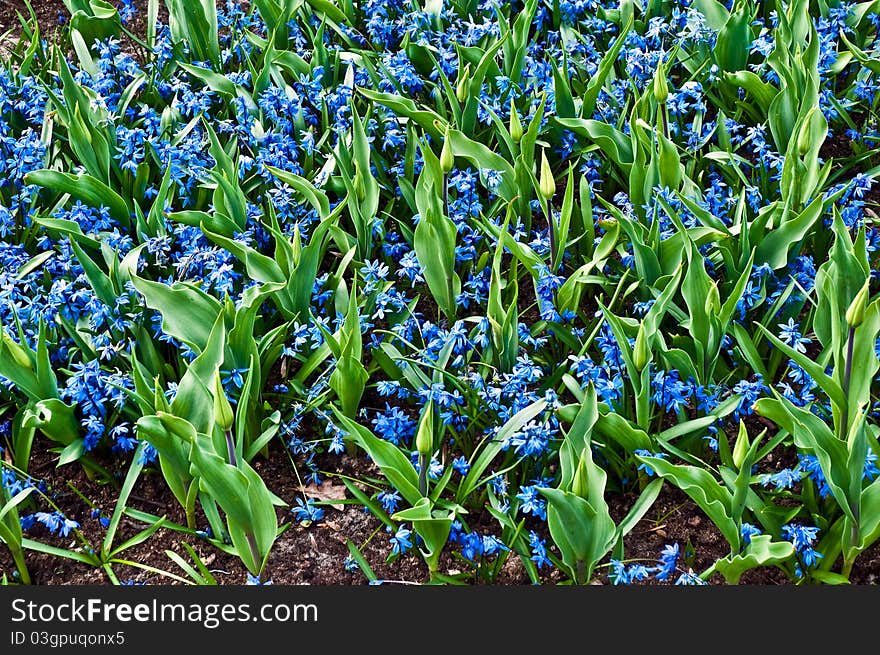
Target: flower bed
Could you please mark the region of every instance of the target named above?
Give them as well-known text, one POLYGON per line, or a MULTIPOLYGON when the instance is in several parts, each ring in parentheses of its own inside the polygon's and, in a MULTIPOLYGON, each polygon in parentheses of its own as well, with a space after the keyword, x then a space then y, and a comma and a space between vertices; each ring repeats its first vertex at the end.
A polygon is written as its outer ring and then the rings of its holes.
POLYGON ((880 566, 880 473, 876 402, 880 303, 875 297, 878 117, 880 3, 636 2, 432 2, 317 0, 216 4, 210 0, 107 3, 69 0, 44 4, 5 41, 0 86, 0 447, 0 570, 6 583, 356 584, 390 582, 461 584, 873 584, 880 566))

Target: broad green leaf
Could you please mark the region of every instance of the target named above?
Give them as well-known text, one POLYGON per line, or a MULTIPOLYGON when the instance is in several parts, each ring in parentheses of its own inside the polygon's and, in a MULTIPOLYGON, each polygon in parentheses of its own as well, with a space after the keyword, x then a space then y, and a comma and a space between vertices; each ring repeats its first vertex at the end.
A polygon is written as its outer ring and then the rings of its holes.
POLYGON ((788 542, 773 542, 771 535, 760 535, 751 537, 751 542, 742 553, 718 560, 714 565, 714 569, 723 575, 728 584, 738 584, 743 573, 749 570, 762 566, 772 566, 783 563, 793 558, 795 554, 794 546, 788 542))
POLYGON ((112 217, 118 221, 123 228, 128 228, 130 224, 130 211, 126 203, 121 196, 108 186, 99 180, 87 174, 76 175, 59 171, 43 169, 28 173, 25 177, 25 184, 31 184, 38 185, 59 193, 69 194, 94 208, 106 207, 112 217))
POLYGON ((182 282, 176 282, 170 286, 132 275, 132 282, 137 290, 143 295, 147 306, 161 313, 163 319, 162 328, 165 333, 181 341, 198 353, 205 348, 212 329, 222 309, 220 303, 193 284, 182 282))
POLYGON ((334 412, 341 425, 352 439, 364 450, 381 470, 390 483, 397 489, 410 505, 415 505, 422 496, 418 488, 418 474, 409 459, 394 445, 373 435, 371 431, 363 427, 334 408, 334 412))
POLYGON ((732 517, 732 496, 707 470, 688 465, 675 465, 656 457, 635 456, 660 476, 668 479, 690 497, 706 514, 719 530, 730 545, 732 550, 738 550, 741 538, 739 529, 732 517))

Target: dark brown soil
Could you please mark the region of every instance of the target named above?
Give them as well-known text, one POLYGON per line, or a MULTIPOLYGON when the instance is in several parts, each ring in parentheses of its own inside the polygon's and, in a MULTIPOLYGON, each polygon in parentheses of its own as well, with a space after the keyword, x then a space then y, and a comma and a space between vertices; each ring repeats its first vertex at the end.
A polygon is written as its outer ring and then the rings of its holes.
MULTIPOLYGON (((347 540, 355 542, 378 577, 388 582, 419 583, 427 582, 427 570, 419 555, 412 553, 387 563, 390 546, 383 524, 359 506, 346 504, 337 509, 326 505, 324 520, 306 527, 298 524, 287 510, 279 508, 279 523, 292 523, 276 542, 268 563, 268 574, 274 584, 310 584, 317 585, 366 584, 367 578, 359 571, 346 571, 347 540)), ((664 545, 678 542, 682 552, 681 568, 700 572, 728 553, 727 545, 714 525, 677 489, 667 486, 649 513, 625 539, 625 559, 652 565, 664 545)), ((119 491, 112 485, 91 481, 77 463, 57 469, 42 437, 35 445, 31 473, 46 482, 50 498, 67 517, 80 521, 82 540, 98 551, 106 530, 90 513, 93 507, 111 517, 119 491)), ((188 560, 183 543, 191 544, 220 584, 245 584, 247 572, 237 558, 226 554, 202 538, 163 528, 143 543, 122 552, 116 558, 187 577, 164 552, 169 549, 188 560)), ((106 584, 111 580, 101 568, 41 553, 27 552, 27 563, 35 584, 47 585, 106 584)), ((182 526, 186 516, 157 471, 146 469, 134 489, 128 506, 160 516, 182 526)), ((297 475, 286 453, 274 445, 267 460, 258 457, 253 464, 275 493, 292 505, 300 494, 297 475)), ((178 584, 176 579, 117 561, 111 567, 121 583, 178 584)), ((853 572, 853 582, 875 583, 880 566, 880 546, 865 553, 853 572)), ((362 457, 340 457, 336 468, 353 477, 366 477, 377 474, 362 457)), ((744 584, 786 584, 786 575, 775 568, 753 570, 742 579, 744 584)), ((530 584, 517 557, 511 555, 496 584, 530 584)), ((58 539, 39 526, 28 536, 58 547, 82 551, 85 543, 74 538, 58 539)), ((454 576, 468 571, 468 565, 448 547, 441 562, 441 572, 454 576)), ((635 494, 629 493, 608 497, 614 519, 620 521, 635 500, 635 494)), ((114 543, 119 545, 148 526, 125 516, 114 543)), ((497 533, 497 525, 489 515, 469 517, 471 529, 497 533)), ((12 571, 12 563, 6 551, 0 552, 0 571, 12 571)), ((323 484, 331 487, 340 483, 329 470, 323 484)), ((556 570, 541 580, 550 584, 561 581, 556 570)), ((603 567, 597 576, 597 583, 607 583, 603 567)), ((198 526, 204 527, 204 518, 197 518, 198 526)), ((711 582, 724 582, 717 575, 711 582)))
MULTIPOLYGON (((357 505, 343 505, 341 510, 326 506, 324 520, 306 527, 298 524, 288 510, 278 508, 279 524, 292 523, 275 544, 268 563, 269 576, 275 584, 364 584, 367 580, 361 572, 348 573, 343 564, 349 552, 346 542, 349 538, 358 546, 380 580, 422 582, 427 580, 427 570, 417 554, 399 558, 391 565, 384 564, 391 547, 385 529, 377 519, 357 505)), ((87 544, 98 551, 106 531, 96 518, 89 517, 92 507, 100 509, 105 517, 111 517, 119 491, 111 484, 99 484, 86 476, 82 467, 76 464, 57 469, 47 448, 51 445, 41 439, 36 444, 30 469, 33 477, 46 481, 50 498, 66 516, 81 522, 80 532, 87 544), (74 490, 92 502, 87 504, 74 490)), ((196 536, 162 528, 146 541, 120 554, 118 558, 185 576, 164 552, 170 549, 188 560, 183 542, 193 546, 221 584, 245 584, 247 576, 246 570, 236 557, 224 553, 207 541, 196 536)), ((27 565, 35 584, 104 584, 111 581, 102 569, 78 562, 40 553, 28 552, 27 565)), ((178 525, 186 525, 185 514, 157 471, 146 469, 132 492, 129 507, 161 516, 178 525)), ((270 485, 274 493, 292 505, 300 494, 296 473, 287 455, 278 447, 272 447, 269 459, 253 461, 254 468, 270 485)), ((121 563, 111 565, 120 581, 133 583, 176 584, 175 579, 121 563)), ((54 537, 40 525, 29 536, 58 547, 82 551, 85 544, 71 536, 65 539, 54 537)), ((120 544, 148 526, 125 516, 122 521, 114 543, 120 544)), ((360 460, 342 456, 341 467, 353 475, 365 467, 360 460)), ((0 571, 12 571, 12 563, 5 549, 0 554, 0 571)), ((342 484, 328 476, 323 485, 342 484)), ((197 519, 198 528, 207 527, 200 515, 197 519)))
POLYGON ((832 158, 836 160, 851 158, 853 155, 850 139, 844 134, 840 134, 824 141, 820 149, 819 155, 823 160, 827 161, 832 158))
MULTIPOLYGON (((666 545, 675 543, 679 545, 681 555, 678 566, 680 572, 691 571, 698 574, 707 569, 717 560, 728 556, 730 552, 729 546, 715 526, 683 492, 672 486, 666 485, 652 508, 642 521, 624 539, 626 560, 640 561, 647 566, 655 564, 662 548, 666 545)), ((771 585, 789 584, 789 580, 783 571, 774 567, 762 567, 748 572, 742 577, 741 584, 771 585)), ((631 493, 609 499, 611 512, 616 521, 621 520, 636 499, 635 494, 631 493)), ((723 578, 718 574, 709 579, 711 584, 724 584, 723 578)), ((647 584, 665 584, 656 581, 652 581, 647 584)))
MULTIPOLYGON (((31 4, 39 25, 42 38, 51 40, 61 25, 59 20, 62 16, 66 22, 70 16, 62 0, 34 0, 31 4)), ((20 15, 26 19, 30 17, 26 4, 20 0, 0 0, 0 34, 10 33, 14 35, 13 40, 21 31, 20 15)))

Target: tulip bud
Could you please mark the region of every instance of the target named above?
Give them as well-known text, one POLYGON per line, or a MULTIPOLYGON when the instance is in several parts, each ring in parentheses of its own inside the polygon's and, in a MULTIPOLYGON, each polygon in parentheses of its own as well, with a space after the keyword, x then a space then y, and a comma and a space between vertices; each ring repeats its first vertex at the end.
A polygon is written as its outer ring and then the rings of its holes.
POLYGON ((21 345, 16 342, 0 327, 0 335, 2 335, 2 341, 3 343, 9 351, 14 361, 20 366, 29 370, 33 370, 33 364, 28 353, 21 345))
POLYGON ((464 103, 467 99, 469 94, 470 74, 470 69, 469 64, 466 64, 464 68, 459 71, 458 80, 456 88, 456 96, 460 103, 464 103))
POLYGON ((511 96, 510 107, 509 129, 511 137, 517 144, 521 139, 523 135, 523 127, 517 112, 513 98, 511 96))
POLYGON ((633 359, 636 369, 640 372, 644 370, 651 358, 651 353, 647 342, 647 338, 643 324, 639 328, 635 341, 633 353, 633 359))
POLYGON ((550 200, 553 196, 555 192, 555 183, 550 165, 546 157, 546 153, 542 150, 542 157, 539 181, 539 191, 545 200, 550 200))
POLYGON ((454 156, 450 140, 450 128, 447 126, 446 132, 440 158, 440 166, 444 175, 449 173, 452 169, 454 165, 454 156))
POLYGON ((732 455, 735 467, 739 470, 742 466, 750 446, 748 435, 744 422, 740 421, 739 430, 732 455))
POLYGON ((801 125, 798 137, 798 152, 801 157, 805 156, 809 151, 812 144, 812 120, 814 113, 819 110, 814 106, 809 112, 801 125))
POLYGON ((614 227, 618 222, 616 218, 611 216, 608 216, 598 219, 597 223, 599 227, 606 230, 606 231, 614 227))
POLYGON ((222 385, 219 374, 215 375, 214 404, 214 415, 215 421, 219 428, 225 432, 232 428, 234 417, 233 411, 222 385))
POLYGON ((718 292, 717 283, 712 285, 707 296, 704 307, 705 312, 709 315, 717 315, 719 312, 721 307, 719 290, 718 292))
POLYGON ((848 307, 845 317, 848 325, 853 329, 857 328, 862 324, 869 297, 869 280, 866 280, 864 284, 848 307))
POLYGON ((589 495, 589 475, 587 467, 587 459, 589 456, 585 448, 580 457, 579 462, 573 478, 571 491, 580 498, 587 499, 589 495))
POLYGON ((656 101, 661 105, 666 103, 669 96, 666 75, 662 62, 656 69, 653 82, 653 91, 656 101))
POLYGON ((154 408, 156 412, 162 411, 165 412, 170 412, 170 405, 167 398, 164 393, 158 375, 154 379, 154 408))
POLYGON ((433 430, 433 401, 430 401, 425 407, 422 415, 420 419, 416 436, 416 448, 419 454, 425 457, 430 457, 433 451, 433 443, 434 439, 433 430))

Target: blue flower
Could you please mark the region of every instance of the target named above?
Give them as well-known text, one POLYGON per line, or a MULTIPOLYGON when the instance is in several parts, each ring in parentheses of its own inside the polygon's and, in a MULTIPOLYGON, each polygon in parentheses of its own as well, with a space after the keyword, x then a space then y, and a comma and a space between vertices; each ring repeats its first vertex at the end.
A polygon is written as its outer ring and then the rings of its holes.
POLYGON ((302 498, 296 498, 296 506, 290 509, 297 521, 304 524, 308 524, 320 521, 324 515, 324 510, 314 505, 314 500, 310 498, 304 502, 302 498))
POLYGON ((757 536, 762 534, 761 530, 755 526, 747 522, 743 522, 741 526, 741 534, 743 542, 746 546, 750 544, 752 537, 757 536))
POLYGON ((655 570, 655 577, 657 580, 664 581, 668 579, 675 573, 678 560, 680 556, 680 550, 678 542, 664 546, 658 560, 658 565, 655 570))
POLYGON ((270 580, 263 581, 259 575, 253 575, 248 572, 247 575, 246 586, 268 586, 274 583, 270 580))
POLYGON ((674 584, 676 585, 691 586, 704 586, 708 584, 707 582, 703 580, 696 574, 692 570, 681 574, 674 584))
POLYGON ((784 489, 791 489, 796 484, 800 482, 802 475, 800 465, 799 467, 783 469, 775 473, 769 474, 763 474, 761 477, 761 484, 765 486, 773 485, 778 492, 784 489))
POLYGON ((389 514, 395 513, 402 498, 397 490, 393 490, 391 491, 384 491, 379 493, 377 497, 384 511, 389 514))
POLYGON ((535 531, 530 530, 529 534, 530 558, 535 564, 538 569, 540 569, 544 566, 550 566, 551 562, 548 557, 545 540, 540 537, 535 531))
POLYGON ((521 501, 520 510, 523 514, 531 514, 541 520, 546 520, 546 501, 542 498, 535 485, 521 487, 519 493, 515 496, 521 501))
POLYGON ((401 524, 397 529, 394 535, 390 539, 392 546, 392 554, 404 554, 414 545, 410 539, 412 532, 406 528, 406 524, 401 524))
POLYGON ((626 585, 632 583, 625 564, 616 559, 612 558, 610 561, 610 566, 608 576, 613 585, 626 585))
MULTIPOLYGON (((818 560, 823 558, 823 554, 815 550, 813 546, 818 537, 818 528, 795 523, 784 525, 782 531, 783 537, 792 543, 797 553, 799 561, 807 568, 813 567, 817 564, 818 560)), ((799 566, 799 575, 804 575, 799 566)))
POLYGON ((76 521, 67 518, 60 512, 57 511, 53 512, 38 512, 33 515, 37 522, 41 523, 53 534, 63 537, 69 536, 71 531, 80 527, 80 524, 76 521))
MULTIPOLYGON (((636 449, 633 454, 643 457, 666 459, 666 453, 651 453, 650 451, 643 449, 636 449)), ((641 463, 637 468, 637 470, 645 472, 648 476, 653 477, 656 473, 647 464, 641 463)))
POLYGON ((810 344, 812 340, 802 337, 799 329, 799 325, 791 318, 784 324, 781 323, 777 325, 780 328, 779 337, 782 341, 793 348, 798 352, 802 353, 806 353, 806 345, 810 344))

